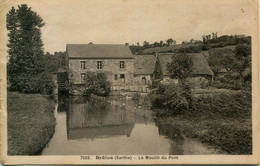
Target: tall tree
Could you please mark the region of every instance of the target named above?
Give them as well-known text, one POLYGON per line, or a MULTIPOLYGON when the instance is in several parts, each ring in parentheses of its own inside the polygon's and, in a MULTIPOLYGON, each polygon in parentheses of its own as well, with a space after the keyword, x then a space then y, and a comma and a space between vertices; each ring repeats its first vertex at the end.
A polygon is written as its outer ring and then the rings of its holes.
POLYGON ((149 42, 145 41, 143 43, 143 47, 148 47, 149 46, 149 42))
POLYGON ((157 79, 161 79, 159 80, 163 79, 163 73, 161 64, 159 59, 157 55, 156 60, 154 74, 154 79, 156 80, 157 79))
POLYGON ((158 42, 154 42, 153 46, 156 47, 160 46, 159 45, 159 43, 158 42))
POLYGON ((173 43, 173 39, 171 38, 169 39, 166 40, 166 41, 168 45, 168 46, 172 44, 173 43))
POLYGON ((159 44, 161 48, 163 45, 163 41, 161 40, 159 44))
MULTIPOLYGON (((7 45, 8 49, 9 48, 7 52, 8 52, 9 58, 9 63, 7 64, 14 64, 16 59, 17 59, 17 44, 18 40, 17 33, 17 16, 16 11, 14 7, 12 7, 12 9, 7 13, 6 18, 7 24, 6 22, 6 27, 9 32, 8 34, 9 40, 8 39, 9 43, 7 45)), ((13 84, 17 84, 15 81, 15 77, 11 75, 19 70, 17 65, 13 65, 10 69, 10 65, 7 65, 7 70, 9 78, 7 79, 11 82, 13 82, 13 84)))
MULTIPOLYGON (((35 12, 31 10, 32 9, 25 4, 21 4, 16 11, 13 7, 7 14, 7 29, 9 32, 8 37, 9 35, 9 43, 6 45, 9 47, 8 52, 10 59, 7 65, 7 69, 10 87, 10 88, 14 90, 18 90, 24 92, 30 92, 32 87, 29 80, 34 78, 39 75, 43 71, 44 67, 43 54, 44 56, 43 49, 43 45, 41 37, 41 32, 40 28, 44 26, 42 18, 35 12)), ((38 86, 35 83, 34 86, 38 86)))

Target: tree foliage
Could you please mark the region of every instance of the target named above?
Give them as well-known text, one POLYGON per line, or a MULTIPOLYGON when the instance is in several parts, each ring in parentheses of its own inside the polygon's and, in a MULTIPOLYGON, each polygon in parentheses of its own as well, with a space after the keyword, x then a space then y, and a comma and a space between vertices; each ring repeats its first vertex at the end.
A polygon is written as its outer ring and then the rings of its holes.
POLYGON ((155 63, 154 78, 155 80, 159 80, 163 79, 163 73, 161 64, 159 59, 157 56, 156 60, 157 59, 155 63))
POLYGON ((234 51, 228 49, 211 52, 208 60, 209 62, 209 64, 216 76, 217 75, 218 75, 221 70, 224 69, 227 71, 229 76, 238 74, 239 77, 243 78, 245 72, 250 73, 251 71, 251 45, 237 45, 234 50, 234 51))
POLYGON ((184 53, 185 54, 179 54, 175 56, 172 56, 172 59, 170 63, 167 63, 167 68, 170 75, 172 79, 178 79, 182 81, 183 80, 184 80, 191 75, 192 71, 192 61, 191 56, 188 55, 184 53))
POLYGON ((192 109, 192 94, 190 86, 187 84, 176 84, 164 85, 159 83, 157 89, 156 93, 154 93, 150 94, 151 99, 153 107, 158 107, 162 108, 164 107, 169 109, 167 113, 178 115, 176 114, 180 114, 189 109, 192 109))
POLYGON ((31 10, 31 8, 24 4, 19 6, 16 10, 13 6, 7 14, 6 24, 7 31, 8 29, 9 42, 7 45, 8 49, 9 59, 7 66, 8 80, 9 88, 12 90, 19 91, 25 93, 37 93, 43 91, 42 85, 39 84, 49 85, 48 90, 53 86, 48 84, 49 80, 45 80, 50 76, 43 77, 39 77, 39 75, 47 75, 43 73, 45 64, 43 58, 44 54, 43 49, 43 43, 41 37, 41 32, 40 28, 44 26, 42 18, 35 12, 31 10), (38 80, 35 79, 38 78, 38 80))
POLYGON ((66 59, 65 61, 66 56, 66 52, 55 52, 54 54, 50 54, 48 51, 44 56, 45 67, 44 69, 45 71, 50 73, 55 74, 57 73, 59 69, 64 69, 65 71, 66 65, 66 59))
POLYGON ((87 72, 86 74, 85 83, 86 93, 89 94, 93 94, 98 95, 105 96, 109 95, 111 86, 110 82, 107 79, 106 75, 103 73, 87 72))
POLYGON ((168 45, 168 46, 172 44, 173 43, 173 39, 171 38, 170 38, 166 40, 166 42, 168 45))

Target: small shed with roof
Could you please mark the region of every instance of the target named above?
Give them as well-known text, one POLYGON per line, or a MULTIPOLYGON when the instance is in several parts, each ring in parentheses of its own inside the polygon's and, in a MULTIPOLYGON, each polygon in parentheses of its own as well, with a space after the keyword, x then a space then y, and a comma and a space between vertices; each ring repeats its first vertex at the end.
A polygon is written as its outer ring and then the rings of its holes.
POLYGON ((153 55, 134 55, 134 77, 137 83, 139 83, 143 85, 150 85, 152 83, 153 75, 155 67, 156 57, 153 55))
MULTIPOLYGON (((192 70, 191 77, 188 79, 191 81, 198 84, 202 81, 211 81, 213 78, 214 74, 210 67, 209 66, 207 61, 203 54, 199 53, 188 53, 189 56, 191 56, 192 64, 192 70)), ((180 54, 176 53, 161 53, 157 55, 157 61, 159 62, 156 62, 155 71, 161 70, 163 82, 167 83, 170 79, 170 74, 167 68, 167 64, 171 62, 172 60, 172 56, 177 56, 180 54)))

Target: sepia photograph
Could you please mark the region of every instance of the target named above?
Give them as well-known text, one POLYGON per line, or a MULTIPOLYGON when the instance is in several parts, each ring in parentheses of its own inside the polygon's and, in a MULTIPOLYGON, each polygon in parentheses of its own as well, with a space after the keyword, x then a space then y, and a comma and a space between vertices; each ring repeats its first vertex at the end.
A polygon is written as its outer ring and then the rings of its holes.
POLYGON ((259 105, 258 0, 183 0, 150 0, 113 0, 109 1, 101 0, 92 1, 88 0, 1 0, 1 56, 0 61, 1 73, 0 104, 1 114, 1 145, 0 161, 4 164, 60 164, 84 163, 107 164, 127 164, 216 163, 259 164, 259 105))

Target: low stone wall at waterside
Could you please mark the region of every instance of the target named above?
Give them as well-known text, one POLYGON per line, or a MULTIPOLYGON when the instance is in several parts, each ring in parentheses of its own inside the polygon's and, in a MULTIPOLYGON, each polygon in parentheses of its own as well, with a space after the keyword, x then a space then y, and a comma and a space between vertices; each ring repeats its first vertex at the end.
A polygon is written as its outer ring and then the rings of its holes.
POLYGON ((148 93, 152 90, 148 87, 146 86, 134 86, 128 85, 126 86, 111 86, 111 90, 114 91, 123 91, 121 90, 125 91, 138 92, 148 93))
MULTIPOLYGON (((121 86, 117 85, 115 86, 111 86, 111 91, 114 92, 126 91, 131 92, 137 92, 146 93, 150 93, 151 91, 150 87, 144 86, 129 86, 131 85, 121 86)), ((80 84, 73 84, 75 85, 71 85, 69 89, 69 94, 75 96, 87 95, 86 92, 86 90, 84 86, 80 84)))

